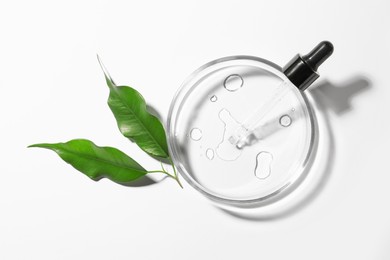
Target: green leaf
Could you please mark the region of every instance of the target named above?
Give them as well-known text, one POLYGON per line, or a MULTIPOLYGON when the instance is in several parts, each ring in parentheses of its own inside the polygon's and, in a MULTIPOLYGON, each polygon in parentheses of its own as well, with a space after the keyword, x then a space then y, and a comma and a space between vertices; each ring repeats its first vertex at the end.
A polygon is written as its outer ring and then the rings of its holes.
POLYGON ((50 144, 46 143, 40 144, 35 144, 28 147, 36 147, 49 149, 54 151, 66 162, 70 164, 75 168, 86 175, 90 178, 96 181, 104 177, 118 183, 127 183, 145 175, 147 172, 144 168, 131 158, 116 148, 108 147, 100 147, 88 140, 80 139, 76 139, 65 143, 60 143, 50 144))
POLYGON ((165 158, 169 158, 169 154, 166 135, 163 125, 158 118, 148 112, 145 100, 139 92, 132 88, 127 86, 117 86, 114 82, 98 56, 98 60, 104 73, 106 80, 106 82, 110 90, 110 94, 108 100, 108 104, 116 119, 118 127, 121 133, 126 137, 137 144, 143 151, 154 157, 165 158))
POLYGON ((115 86, 110 88, 110 94, 108 100, 108 104, 116 119, 119 129, 123 135, 135 143, 143 150, 150 155, 165 158, 169 157, 166 135, 162 123, 154 116, 147 111, 145 101, 141 94, 133 88, 125 86, 115 86))

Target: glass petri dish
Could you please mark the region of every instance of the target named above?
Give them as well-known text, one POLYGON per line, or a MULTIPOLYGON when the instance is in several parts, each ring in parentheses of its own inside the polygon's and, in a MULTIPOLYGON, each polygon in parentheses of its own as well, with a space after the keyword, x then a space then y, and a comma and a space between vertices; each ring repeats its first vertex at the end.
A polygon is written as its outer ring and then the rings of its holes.
POLYGON ((176 94, 171 105, 168 120, 168 142, 173 161, 182 177, 193 187, 208 198, 221 205, 244 207, 258 207, 278 201, 296 188, 308 172, 307 168, 312 157, 316 131, 316 119, 305 94, 297 89, 282 72, 280 67, 264 59, 248 56, 232 56, 212 61, 199 68, 186 80, 176 94))

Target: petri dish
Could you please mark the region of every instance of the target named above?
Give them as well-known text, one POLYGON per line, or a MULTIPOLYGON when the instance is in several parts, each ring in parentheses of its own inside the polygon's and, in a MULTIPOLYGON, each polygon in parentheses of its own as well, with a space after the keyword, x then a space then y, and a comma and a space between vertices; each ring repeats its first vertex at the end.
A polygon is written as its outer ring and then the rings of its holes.
POLYGON ((294 86, 282 71, 281 67, 261 58, 249 56, 232 56, 209 62, 190 75, 175 95, 170 108, 167 127, 170 152, 180 174, 190 185, 208 198, 221 205, 244 207, 257 207, 274 203, 291 193, 306 176, 315 145, 316 135, 316 117, 304 93, 294 86))

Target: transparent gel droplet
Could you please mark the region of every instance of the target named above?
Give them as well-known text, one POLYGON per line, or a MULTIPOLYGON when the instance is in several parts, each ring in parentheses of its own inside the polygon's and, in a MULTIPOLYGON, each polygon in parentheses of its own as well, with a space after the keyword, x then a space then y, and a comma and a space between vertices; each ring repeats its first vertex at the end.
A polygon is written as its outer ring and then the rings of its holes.
POLYGON ((218 98, 216 97, 218 96, 214 95, 210 97, 210 101, 212 102, 216 102, 218 98))
POLYGON ((229 139, 237 128, 241 125, 241 124, 234 119, 228 110, 224 109, 223 109, 219 112, 218 116, 225 126, 221 143, 217 146, 216 151, 216 153, 220 159, 227 161, 233 161, 235 160, 241 155, 242 151, 238 149, 235 145, 233 145, 229 139))
POLYGON ((288 115, 284 115, 280 117, 279 122, 281 126, 286 127, 290 126, 292 122, 292 120, 290 116, 288 115))
POLYGON ((241 76, 237 74, 234 74, 227 77, 224 82, 224 86, 227 90, 232 92, 236 91, 242 87, 244 82, 241 76))
POLYGON ((256 157, 256 163, 254 172, 256 177, 260 179, 265 179, 269 177, 271 173, 271 166, 273 159, 273 155, 268 152, 263 151, 263 152, 258 153, 256 157))
POLYGON ((206 150, 206 157, 210 160, 212 160, 214 157, 214 150, 210 148, 206 150))
POLYGON ((190 133, 191 140, 192 138, 195 141, 199 141, 202 137, 202 132, 201 130, 197 128, 193 128, 190 133))

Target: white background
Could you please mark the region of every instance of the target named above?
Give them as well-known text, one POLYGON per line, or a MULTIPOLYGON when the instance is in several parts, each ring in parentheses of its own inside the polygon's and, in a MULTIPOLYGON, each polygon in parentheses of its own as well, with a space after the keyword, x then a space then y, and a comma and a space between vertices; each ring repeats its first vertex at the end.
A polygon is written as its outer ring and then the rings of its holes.
POLYGON ((0 153, 0 259, 390 259, 390 173, 389 169, 390 97, 389 61, 390 57, 390 4, 389 0, 353 1, 232 1, 72 1, 15 0, 0 2, 0 112, 1 118, 0 153), (306 53, 321 40, 333 41, 335 53, 320 69, 321 77, 316 84, 323 84, 324 80, 339 88, 363 79, 367 86, 349 99, 350 107, 342 113, 329 112, 335 143, 335 161, 328 179, 323 188, 311 202, 293 213, 274 219, 251 221, 232 216, 216 208, 188 185, 182 191, 172 179, 144 187, 125 187, 106 180, 93 182, 62 161, 51 151, 25 148, 32 143, 65 141, 75 138, 89 138, 99 145, 115 146, 128 153, 149 169, 159 169, 159 164, 146 156, 134 145, 121 136, 106 102, 108 91, 96 59, 98 52, 117 83, 130 85, 138 89, 166 120, 171 99, 183 80, 196 68, 213 59, 238 54, 259 56, 283 65, 297 53, 306 53))

